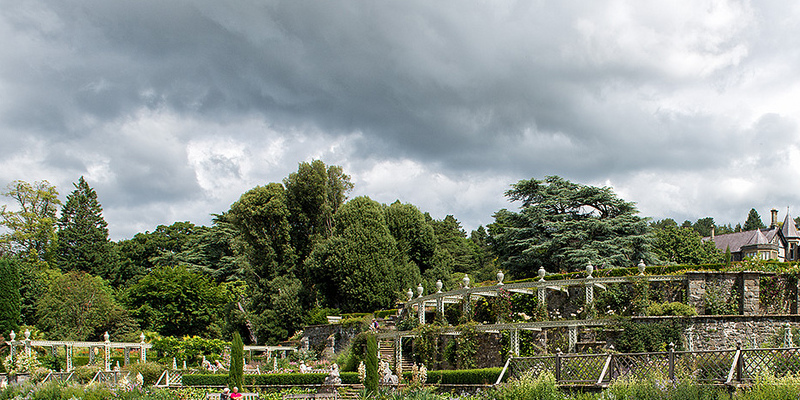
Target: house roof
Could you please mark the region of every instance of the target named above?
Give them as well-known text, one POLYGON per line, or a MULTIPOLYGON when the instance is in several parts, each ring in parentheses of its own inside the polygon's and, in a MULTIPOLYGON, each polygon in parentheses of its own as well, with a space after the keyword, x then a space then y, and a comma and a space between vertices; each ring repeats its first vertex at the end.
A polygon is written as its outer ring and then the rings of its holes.
POLYGON ((733 252, 740 252, 743 246, 772 243, 775 236, 778 232, 778 228, 768 228, 766 229, 755 230, 718 235, 713 238, 709 237, 704 238, 704 241, 711 240, 714 242, 716 248, 724 252, 728 247, 733 252))
POLYGON ((782 231, 784 238, 800 238, 800 234, 797 229, 794 221, 787 210, 787 214, 783 224, 782 231))

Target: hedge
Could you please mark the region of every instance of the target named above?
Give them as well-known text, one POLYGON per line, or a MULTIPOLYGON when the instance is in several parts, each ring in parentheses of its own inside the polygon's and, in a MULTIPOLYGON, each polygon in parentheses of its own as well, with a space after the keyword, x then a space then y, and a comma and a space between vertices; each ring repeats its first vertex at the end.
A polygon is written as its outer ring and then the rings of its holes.
MULTIPOLYGON (((245 386, 254 385, 314 385, 323 384, 328 374, 324 373, 289 373, 285 374, 276 374, 244 375, 244 379, 245 386)), ((193 375, 184 375, 182 378, 182 384, 188 386, 224 386, 227 382, 227 374, 195 374, 193 375)), ((345 384, 355 384, 359 383, 357 372, 341 372, 340 377, 345 384)))
MULTIPOLYGON (((485 369, 427 371, 427 383, 432 384, 494 384, 501 373, 502 368, 487 368, 485 369)), ((260 385, 316 385, 323 384, 327 373, 290 373, 286 374, 276 374, 244 375, 245 386, 260 385)), ((224 386, 227 381, 227 375, 219 374, 197 374, 193 375, 184 375, 181 382, 186 386, 224 386)), ((357 372, 341 372, 340 376, 343 384, 355 384, 359 383, 357 372)), ((403 376, 406 381, 411 381, 412 376, 410 371, 405 371, 403 376)))

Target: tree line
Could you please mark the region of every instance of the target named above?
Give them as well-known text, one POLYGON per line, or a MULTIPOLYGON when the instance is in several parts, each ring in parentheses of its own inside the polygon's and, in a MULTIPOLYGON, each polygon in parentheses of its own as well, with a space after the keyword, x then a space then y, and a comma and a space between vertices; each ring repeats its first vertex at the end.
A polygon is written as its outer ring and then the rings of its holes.
POLYGON ((380 204, 366 196, 347 198, 354 185, 341 168, 316 160, 302 163, 287 178, 248 190, 227 210, 213 215, 212 226, 199 226, 185 220, 137 234, 128 240, 111 241, 96 192, 81 176, 62 205, 55 187, 46 182, 12 182, 3 194, 17 203, 16 209, 0 208, 0 276, 0 335, 24 323, 45 338, 78 340, 97 339, 107 330, 114 340, 135 340, 141 329, 165 336, 199 335, 211 338, 229 337, 236 331, 249 343, 275 343, 287 339, 305 324, 319 323, 332 313, 368 312, 394 307, 407 290, 421 283, 429 293, 441 279, 445 290, 456 289, 465 273, 476 282, 493 280, 498 268, 511 278, 532 277, 541 266, 549 272, 581 270, 589 262, 600 268, 631 267, 641 259, 648 263, 702 263, 719 261, 722 255, 701 238, 712 218, 681 226, 667 220, 652 222, 640 216, 634 204, 621 199, 611 190, 570 182, 558 176, 518 181, 505 194, 519 209, 496 211, 493 223, 467 233, 452 214, 439 220, 409 203, 380 204))

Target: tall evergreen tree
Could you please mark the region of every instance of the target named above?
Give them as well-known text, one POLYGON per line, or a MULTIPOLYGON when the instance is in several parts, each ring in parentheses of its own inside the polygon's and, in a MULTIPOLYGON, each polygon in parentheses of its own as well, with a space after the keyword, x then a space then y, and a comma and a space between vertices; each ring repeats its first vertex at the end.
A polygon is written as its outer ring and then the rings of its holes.
POLYGON ((747 231, 766 228, 766 227, 762 221, 760 216, 755 208, 751 208, 746 221, 743 227, 743 231, 747 231))
POLYGON ((524 180, 514 184, 506 194, 511 200, 523 202, 518 213, 500 209, 495 215, 496 222, 489 227, 493 237, 493 245, 503 266, 516 278, 534 275, 540 266, 549 271, 573 271, 583 269, 589 262, 601 266, 634 266, 641 258, 647 263, 651 262, 650 249, 650 238, 647 234, 647 222, 638 216, 638 211, 633 203, 622 200, 608 187, 601 188, 573 183, 556 176, 550 176, 542 180, 524 180))
POLYGON ((113 267, 112 246, 108 238, 107 224, 102 215, 103 208, 98 201, 96 193, 81 176, 74 191, 67 196, 66 202, 61 211, 61 217, 58 222, 58 240, 56 248, 56 257, 57 265, 64 271, 78 270, 105 277, 109 275, 113 267))
POLYGON ((12 330, 17 328, 20 317, 20 306, 19 277, 15 263, 5 258, 0 258, 0 306, 0 334, 6 335, 12 330))
POLYGON ((234 332, 231 348, 231 359, 228 380, 228 384, 230 388, 237 387, 240 391, 244 391, 243 384, 243 369, 244 363, 243 356, 243 343, 239 332, 234 332))

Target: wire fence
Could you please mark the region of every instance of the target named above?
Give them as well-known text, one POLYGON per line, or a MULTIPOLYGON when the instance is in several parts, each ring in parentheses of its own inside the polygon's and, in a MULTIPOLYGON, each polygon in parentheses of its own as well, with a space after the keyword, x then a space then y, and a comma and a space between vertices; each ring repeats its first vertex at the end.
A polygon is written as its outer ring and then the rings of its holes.
POLYGON ((771 376, 780 377, 800 372, 800 348, 734 349, 695 351, 676 351, 671 347, 669 351, 645 353, 568 354, 559 354, 530 357, 515 357, 510 359, 503 374, 508 373, 510 377, 519 377, 525 374, 537 375, 546 371, 552 372, 558 384, 565 385, 590 385, 605 386, 615 380, 623 378, 638 379, 653 378, 675 380, 688 379, 707 384, 734 384, 751 383, 760 376, 771 376))

